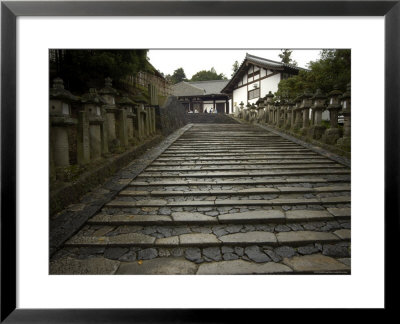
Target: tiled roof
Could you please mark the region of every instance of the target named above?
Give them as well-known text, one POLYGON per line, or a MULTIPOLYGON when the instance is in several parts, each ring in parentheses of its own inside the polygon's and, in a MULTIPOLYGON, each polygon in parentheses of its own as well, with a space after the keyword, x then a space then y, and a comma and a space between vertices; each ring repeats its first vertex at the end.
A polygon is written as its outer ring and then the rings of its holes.
POLYGON ((204 95, 221 94, 221 90, 228 84, 229 80, 212 80, 210 81, 203 81, 191 82, 183 81, 172 86, 174 96, 189 96, 204 95))
POLYGON ((246 53, 246 57, 245 60, 265 67, 276 68, 283 68, 285 67, 297 70, 305 70, 305 69, 298 67, 294 65, 275 61, 259 57, 246 53))
POLYGON ((192 82, 188 82, 189 84, 199 88, 204 89, 206 95, 213 94, 220 94, 222 89, 228 84, 229 80, 212 80, 210 81, 202 81, 192 82))

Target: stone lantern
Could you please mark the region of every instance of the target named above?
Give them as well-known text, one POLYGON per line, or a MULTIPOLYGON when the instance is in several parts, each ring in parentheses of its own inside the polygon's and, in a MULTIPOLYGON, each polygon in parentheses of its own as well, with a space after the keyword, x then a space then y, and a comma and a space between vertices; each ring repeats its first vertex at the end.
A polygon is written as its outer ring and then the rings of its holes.
POLYGON ((118 106, 120 106, 126 113, 127 121, 126 125, 128 142, 129 141, 133 142, 134 138, 134 127, 136 115, 135 114, 133 108, 135 104, 132 100, 125 96, 124 96, 117 101, 118 106))
POLYGON ((289 99, 287 102, 287 116, 286 123, 285 125, 286 129, 290 129, 294 123, 294 112, 293 110, 295 105, 294 101, 289 99))
POLYGON ((330 116, 330 128, 326 130, 325 134, 321 139, 328 144, 335 144, 341 135, 340 131, 338 127, 338 113, 341 109, 341 104, 340 100, 342 93, 338 88, 338 86, 335 86, 333 91, 328 94, 329 104, 327 108, 329 112, 330 116))
POLYGON ((259 98, 256 103, 257 105, 257 121, 263 123, 265 119, 264 104, 264 100, 263 98, 259 98))
POLYGON ((280 114, 281 101, 277 98, 276 99, 275 103, 274 101, 273 120, 273 124, 277 126, 279 126, 280 114))
POLYGON ((285 124, 287 116, 287 100, 285 99, 281 99, 280 103, 280 107, 278 115, 279 116, 278 123, 278 127, 283 127, 285 124))
POLYGON ((133 97, 132 98, 135 104, 134 108, 135 110, 136 118, 136 122, 135 127, 136 125, 138 139, 141 140, 145 137, 147 136, 149 131, 146 129, 147 121, 147 112, 145 109, 145 105, 149 104, 147 100, 142 93, 138 93, 133 97))
POLYGON ((247 121, 249 121, 250 117, 250 111, 251 107, 250 103, 247 103, 246 108, 245 110, 244 108, 244 119, 247 121))
POLYGON ((108 153, 108 140, 107 135, 108 133, 105 127, 104 109, 102 111, 102 106, 108 103, 97 93, 95 88, 91 88, 88 93, 84 94, 81 100, 88 123, 88 130, 83 130, 84 134, 82 138, 87 140, 82 143, 82 149, 81 156, 87 156, 86 150, 89 150, 90 154, 90 160, 95 160, 101 157, 102 154, 108 153), (85 132, 88 132, 87 136, 85 136, 85 132))
POLYGON ((337 144, 346 150, 350 150, 351 144, 351 85, 350 82, 347 86, 346 92, 342 95, 341 100, 342 109, 340 112, 344 117, 343 137, 338 140, 337 144))
POLYGON ((303 119, 301 133, 306 136, 309 127, 310 109, 312 105, 312 99, 311 99, 313 96, 308 89, 299 97, 302 99, 300 107, 302 110, 302 117, 303 119))
POLYGON ((238 114, 239 118, 243 118, 244 116, 243 117, 244 111, 243 112, 244 107, 244 104, 242 100, 239 105, 239 110, 238 114))
POLYGON ((326 104, 327 96, 323 93, 322 93, 321 89, 317 89, 316 93, 315 94, 312 98, 313 99, 312 114, 312 127, 310 127, 309 134, 310 137, 316 139, 320 139, 325 131, 325 127, 322 126, 322 113, 326 108, 326 104))
POLYGON ((106 103, 103 108, 106 110, 106 124, 108 135, 108 139, 109 143, 113 146, 120 146, 116 145, 117 133, 116 126, 119 112, 115 103, 115 96, 119 93, 112 86, 112 78, 104 78, 104 87, 99 92, 99 93, 106 103))
POLYGON ((69 127, 77 124, 77 120, 71 117, 71 103, 79 100, 78 97, 74 96, 68 91, 64 89, 63 81, 60 77, 53 80, 53 86, 50 90, 49 115, 50 113, 50 149, 51 165, 53 162, 56 167, 65 167, 70 165, 69 158, 69 151, 68 128, 69 127))
POLYGON ((274 96, 270 90, 269 93, 264 97, 264 101, 266 108, 266 119, 265 117, 266 123, 272 123, 272 112, 273 98, 274 96))
MULTIPOLYGON (((302 113, 301 103, 302 105, 302 100, 300 96, 299 96, 294 99, 295 104, 294 109, 293 108, 294 116, 294 122, 292 125, 293 129, 296 130, 300 129, 301 128, 303 123, 302 116, 301 111, 302 113)), ((293 116, 292 117, 293 119, 293 116)))

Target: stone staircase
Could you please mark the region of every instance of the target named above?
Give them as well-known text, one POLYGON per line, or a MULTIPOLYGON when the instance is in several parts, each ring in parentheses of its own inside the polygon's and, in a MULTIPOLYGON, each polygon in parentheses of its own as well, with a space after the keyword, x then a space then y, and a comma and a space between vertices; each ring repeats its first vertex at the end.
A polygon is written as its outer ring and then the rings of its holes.
POLYGON ((228 115, 216 113, 187 113, 186 115, 186 119, 188 123, 203 123, 214 124, 212 123, 221 124, 237 124, 238 122, 232 118, 231 119, 228 115))
POLYGON ((350 273, 350 169, 323 156, 274 134, 254 126, 238 124, 194 124, 112 200, 102 207, 100 212, 90 219, 81 230, 67 241, 62 249, 52 258, 50 273, 175 274, 280 274, 309 273, 350 273))

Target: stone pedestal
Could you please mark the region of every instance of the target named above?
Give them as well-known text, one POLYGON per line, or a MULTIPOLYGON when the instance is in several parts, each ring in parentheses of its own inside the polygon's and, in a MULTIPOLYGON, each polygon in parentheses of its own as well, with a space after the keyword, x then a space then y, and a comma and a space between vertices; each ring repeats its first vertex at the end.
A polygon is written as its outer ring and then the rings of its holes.
POLYGON ((308 131, 308 135, 309 137, 317 140, 321 139, 325 132, 325 127, 321 125, 320 126, 316 125, 314 125, 310 127, 308 131))
POLYGON ((101 146, 101 128, 99 124, 91 124, 89 127, 90 147, 90 156, 91 160, 95 160, 100 158, 102 153, 101 146))
POLYGON ((79 113, 78 111, 78 123, 77 146, 77 160, 78 164, 83 165, 89 163, 90 159, 90 150, 89 127, 89 122, 85 112, 84 111, 80 111, 79 113))
POLYGON ((53 159, 55 167, 65 167, 70 165, 69 158, 69 150, 68 127, 76 124, 77 122, 76 120, 66 116, 65 117, 57 116, 51 116, 50 119, 51 124, 50 133, 50 138, 51 148, 53 152, 53 159))
POLYGON ((328 144, 332 145, 336 144, 337 140, 341 137, 341 132, 339 128, 328 128, 322 137, 322 141, 328 144))
POLYGON ((117 124, 118 134, 118 138, 121 146, 126 147, 128 146, 128 128, 127 123, 128 125, 127 113, 125 109, 118 109, 117 118, 118 116, 117 124))

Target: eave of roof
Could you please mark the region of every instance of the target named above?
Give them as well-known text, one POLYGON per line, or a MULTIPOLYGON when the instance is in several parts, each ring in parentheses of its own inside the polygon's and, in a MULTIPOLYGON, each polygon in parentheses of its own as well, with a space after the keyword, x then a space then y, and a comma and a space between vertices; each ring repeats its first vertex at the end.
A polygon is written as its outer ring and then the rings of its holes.
MULTIPOLYGON (((221 91, 221 93, 228 93, 227 91, 232 87, 235 81, 241 78, 246 71, 246 68, 249 62, 250 63, 262 68, 265 68, 273 70, 277 70, 281 71, 288 70, 300 71, 301 70, 308 71, 308 70, 294 65, 275 61, 259 57, 246 53, 246 56, 242 63, 236 72, 228 83, 221 91)), ((230 92, 234 90, 232 88, 230 92)))

